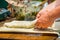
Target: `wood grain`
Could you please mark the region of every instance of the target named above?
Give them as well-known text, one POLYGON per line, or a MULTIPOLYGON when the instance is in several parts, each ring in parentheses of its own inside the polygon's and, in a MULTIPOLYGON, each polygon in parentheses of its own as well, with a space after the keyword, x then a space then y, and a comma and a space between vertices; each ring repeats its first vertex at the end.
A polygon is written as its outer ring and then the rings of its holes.
POLYGON ((0 33, 0 38, 11 39, 24 40, 55 40, 57 37, 57 35, 44 34, 37 34, 39 35, 35 34, 27 34, 29 33, 25 34, 25 33, 20 34, 8 33, 0 33))

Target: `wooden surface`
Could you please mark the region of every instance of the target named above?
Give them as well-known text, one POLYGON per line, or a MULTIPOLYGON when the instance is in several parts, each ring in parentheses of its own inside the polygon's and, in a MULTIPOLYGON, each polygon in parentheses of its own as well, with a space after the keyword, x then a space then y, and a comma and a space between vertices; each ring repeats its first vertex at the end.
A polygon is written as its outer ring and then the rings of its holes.
POLYGON ((1 33, 0 31, 0 38, 11 39, 24 40, 55 40, 57 37, 57 35, 51 34, 52 35, 48 34, 30 34, 26 33, 28 34, 22 33, 1 33))

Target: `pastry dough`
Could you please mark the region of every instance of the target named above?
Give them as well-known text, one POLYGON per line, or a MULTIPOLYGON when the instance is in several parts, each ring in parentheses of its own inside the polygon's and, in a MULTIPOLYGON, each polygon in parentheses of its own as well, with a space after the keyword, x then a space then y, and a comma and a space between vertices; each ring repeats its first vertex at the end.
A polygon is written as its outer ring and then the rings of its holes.
POLYGON ((13 22, 5 23, 4 25, 5 27, 14 28, 33 28, 35 23, 35 21, 11 21, 13 22))

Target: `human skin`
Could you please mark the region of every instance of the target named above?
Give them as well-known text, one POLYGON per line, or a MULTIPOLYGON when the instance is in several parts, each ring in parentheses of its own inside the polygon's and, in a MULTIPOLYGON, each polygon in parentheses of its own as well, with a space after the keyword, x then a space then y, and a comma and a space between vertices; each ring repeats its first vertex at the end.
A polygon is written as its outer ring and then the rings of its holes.
MULTIPOLYGON (((35 26, 35 28, 42 28, 44 29, 50 27, 54 23, 55 19, 59 18, 60 17, 60 11, 59 10, 60 10, 60 6, 59 7, 57 3, 58 0, 56 0, 56 1, 50 4, 45 8, 41 10, 40 12, 37 14, 36 19, 38 19, 35 26)), ((60 1, 60 0, 59 1, 60 1)))
POLYGON ((60 6, 60 0, 56 0, 56 6, 60 6))

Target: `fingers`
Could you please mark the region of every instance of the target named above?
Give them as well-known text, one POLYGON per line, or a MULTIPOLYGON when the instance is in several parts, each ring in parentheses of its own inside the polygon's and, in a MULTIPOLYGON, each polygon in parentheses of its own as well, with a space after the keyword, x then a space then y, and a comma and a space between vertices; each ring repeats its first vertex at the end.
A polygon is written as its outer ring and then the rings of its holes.
POLYGON ((38 20, 36 24, 34 25, 36 25, 35 28, 44 28, 42 29, 46 28, 47 24, 45 27, 45 23, 44 23, 40 20, 38 20))
POLYGON ((37 25, 34 27, 39 28, 45 29, 49 27, 53 24, 53 22, 45 23, 41 22, 37 22, 35 25, 37 25))
POLYGON ((36 19, 40 18, 41 14, 39 12, 36 17, 36 19))
POLYGON ((36 19, 40 18, 40 17, 42 14, 42 10, 37 14, 36 19))
POLYGON ((48 28, 49 27, 53 24, 54 21, 50 20, 52 21, 48 20, 48 17, 46 18, 47 17, 43 18, 45 17, 40 17, 36 23, 35 26, 35 28, 44 29, 48 28))
POLYGON ((43 24, 44 23, 39 23, 38 25, 37 23, 35 27, 37 28, 41 28, 44 29, 48 28, 47 25, 43 24))

